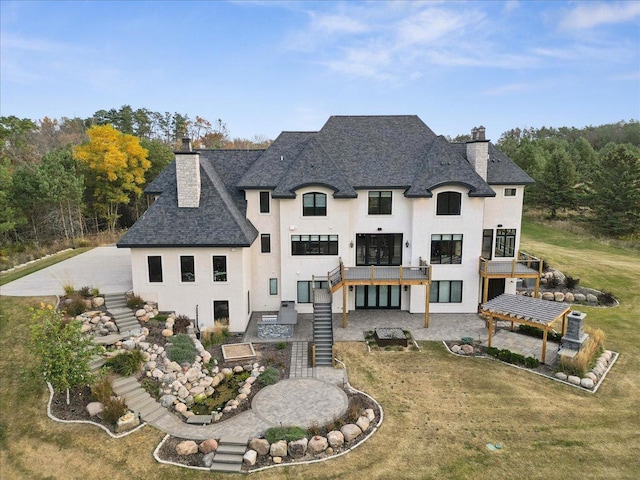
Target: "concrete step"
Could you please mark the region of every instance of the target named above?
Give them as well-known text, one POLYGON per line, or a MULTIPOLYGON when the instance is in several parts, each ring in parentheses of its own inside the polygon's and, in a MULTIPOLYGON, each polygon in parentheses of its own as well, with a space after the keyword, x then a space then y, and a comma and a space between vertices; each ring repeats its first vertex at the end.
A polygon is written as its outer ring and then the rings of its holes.
POLYGON ((128 408, 134 411, 139 412, 148 407, 157 403, 154 398, 149 397, 145 397, 130 403, 128 401, 127 404, 128 408))
POLYGON ((135 389, 141 388, 139 383, 134 379, 134 383, 129 383, 118 385, 114 385, 113 390, 117 395, 124 396, 127 394, 131 394, 135 389))
POLYGON ((147 422, 152 423, 157 421, 166 415, 170 415, 168 411, 163 407, 161 405, 159 406, 162 407, 157 410, 145 415, 143 419, 143 420, 147 422))
POLYGON ((150 394, 147 392, 142 388, 138 389, 140 390, 133 390, 123 395, 128 402, 133 402, 139 399, 140 398, 144 398, 148 396, 150 397, 150 394))
POLYGON ((146 415, 150 415, 156 412, 160 409, 167 411, 158 402, 154 400, 152 404, 150 404, 144 408, 138 409, 140 416, 143 420, 148 416, 146 415))
POLYGON ((226 472, 241 472, 242 463, 238 464, 220 463, 214 461, 210 468, 211 471, 226 472))
POLYGON ((136 378, 132 376, 128 376, 124 377, 118 377, 113 380, 112 385, 115 387, 127 384, 134 383, 138 383, 136 378))
POLYGON ((116 334, 112 334, 104 336, 98 336, 93 338, 93 343, 105 346, 112 345, 121 340, 128 337, 120 333, 116 334))
POLYGON ((243 458, 243 454, 236 454, 218 453, 219 449, 218 449, 213 459, 217 463, 222 463, 233 464, 237 463, 242 464, 243 458))
POLYGON ((247 445, 219 444, 215 454, 225 454, 244 455, 247 449, 247 445))
POLYGON ((231 445, 242 445, 246 447, 248 443, 248 439, 246 437, 234 436, 224 436, 226 437, 221 437, 218 443, 219 446, 224 444, 231 445))
POLYGON ((106 359, 104 357, 100 357, 96 359, 91 361, 89 366, 91 371, 94 372, 98 370, 106 363, 106 359))

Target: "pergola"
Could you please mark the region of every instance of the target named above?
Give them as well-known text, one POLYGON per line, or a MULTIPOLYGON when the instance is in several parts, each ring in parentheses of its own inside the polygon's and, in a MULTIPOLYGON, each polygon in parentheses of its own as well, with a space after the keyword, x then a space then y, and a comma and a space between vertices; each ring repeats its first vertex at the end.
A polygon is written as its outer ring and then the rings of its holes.
POLYGON ((481 305, 481 314, 488 318, 489 323, 488 346, 491 348, 494 320, 503 320, 511 322, 511 332, 514 328, 514 322, 528 325, 543 330, 543 341, 541 359, 545 364, 547 338, 548 332, 553 329, 555 323, 562 320, 562 335, 566 334, 566 316, 571 308, 569 304, 544 300, 520 295, 503 294, 481 305))

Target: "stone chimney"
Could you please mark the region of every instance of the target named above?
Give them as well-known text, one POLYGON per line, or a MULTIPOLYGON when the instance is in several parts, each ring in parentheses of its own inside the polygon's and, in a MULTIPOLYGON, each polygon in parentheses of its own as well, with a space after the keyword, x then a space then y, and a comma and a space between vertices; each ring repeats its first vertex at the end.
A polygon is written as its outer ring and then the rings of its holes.
POLYGON ((175 151, 178 206, 182 208, 199 208, 201 186, 200 171, 199 153, 192 151, 190 140, 189 138, 183 138, 181 150, 176 152, 175 151))
POLYGON ((474 127, 471 132, 471 140, 467 142, 467 159, 481 177, 486 181, 487 179, 487 168, 489 156, 488 152, 489 140, 485 140, 485 128, 481 126, 479 127, 474 127))

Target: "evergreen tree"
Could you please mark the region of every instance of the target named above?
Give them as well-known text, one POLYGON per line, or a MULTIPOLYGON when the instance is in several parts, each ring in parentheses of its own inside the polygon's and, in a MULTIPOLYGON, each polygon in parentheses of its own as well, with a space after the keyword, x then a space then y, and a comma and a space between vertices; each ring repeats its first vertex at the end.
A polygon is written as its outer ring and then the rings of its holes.
POLYGON ((575 188, 577 181, 577 175, 574 164, 565 149, 560 146, 556 146, 552 152, 544 167, 541 177, 541 185, 539 185, 539 194, 541 203, 550 210, 551 218, 556 218, 558 209, 575 207, 576 201, 576 192, 575 188))

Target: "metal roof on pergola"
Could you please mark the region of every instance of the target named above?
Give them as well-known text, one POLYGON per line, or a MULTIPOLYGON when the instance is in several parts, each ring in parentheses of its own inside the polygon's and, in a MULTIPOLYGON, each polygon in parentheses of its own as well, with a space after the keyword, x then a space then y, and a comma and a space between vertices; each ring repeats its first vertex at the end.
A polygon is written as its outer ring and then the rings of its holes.
POLYGON ((542 363, 545 363, 547 335, 557 321, 562 320, 562 334, 566 334, 566 316, 572 306, 562 302, 557 302, 539 299, 526 296, 509 294, 503 294, 481 305, 481 315, 489 317, 489 327, 488 346, 491 347, 491 343, 493 331, 493 321, 498 320, 511 321, 511 330, 513 331, 514 322, 528 325, 543 330, 542 363))

